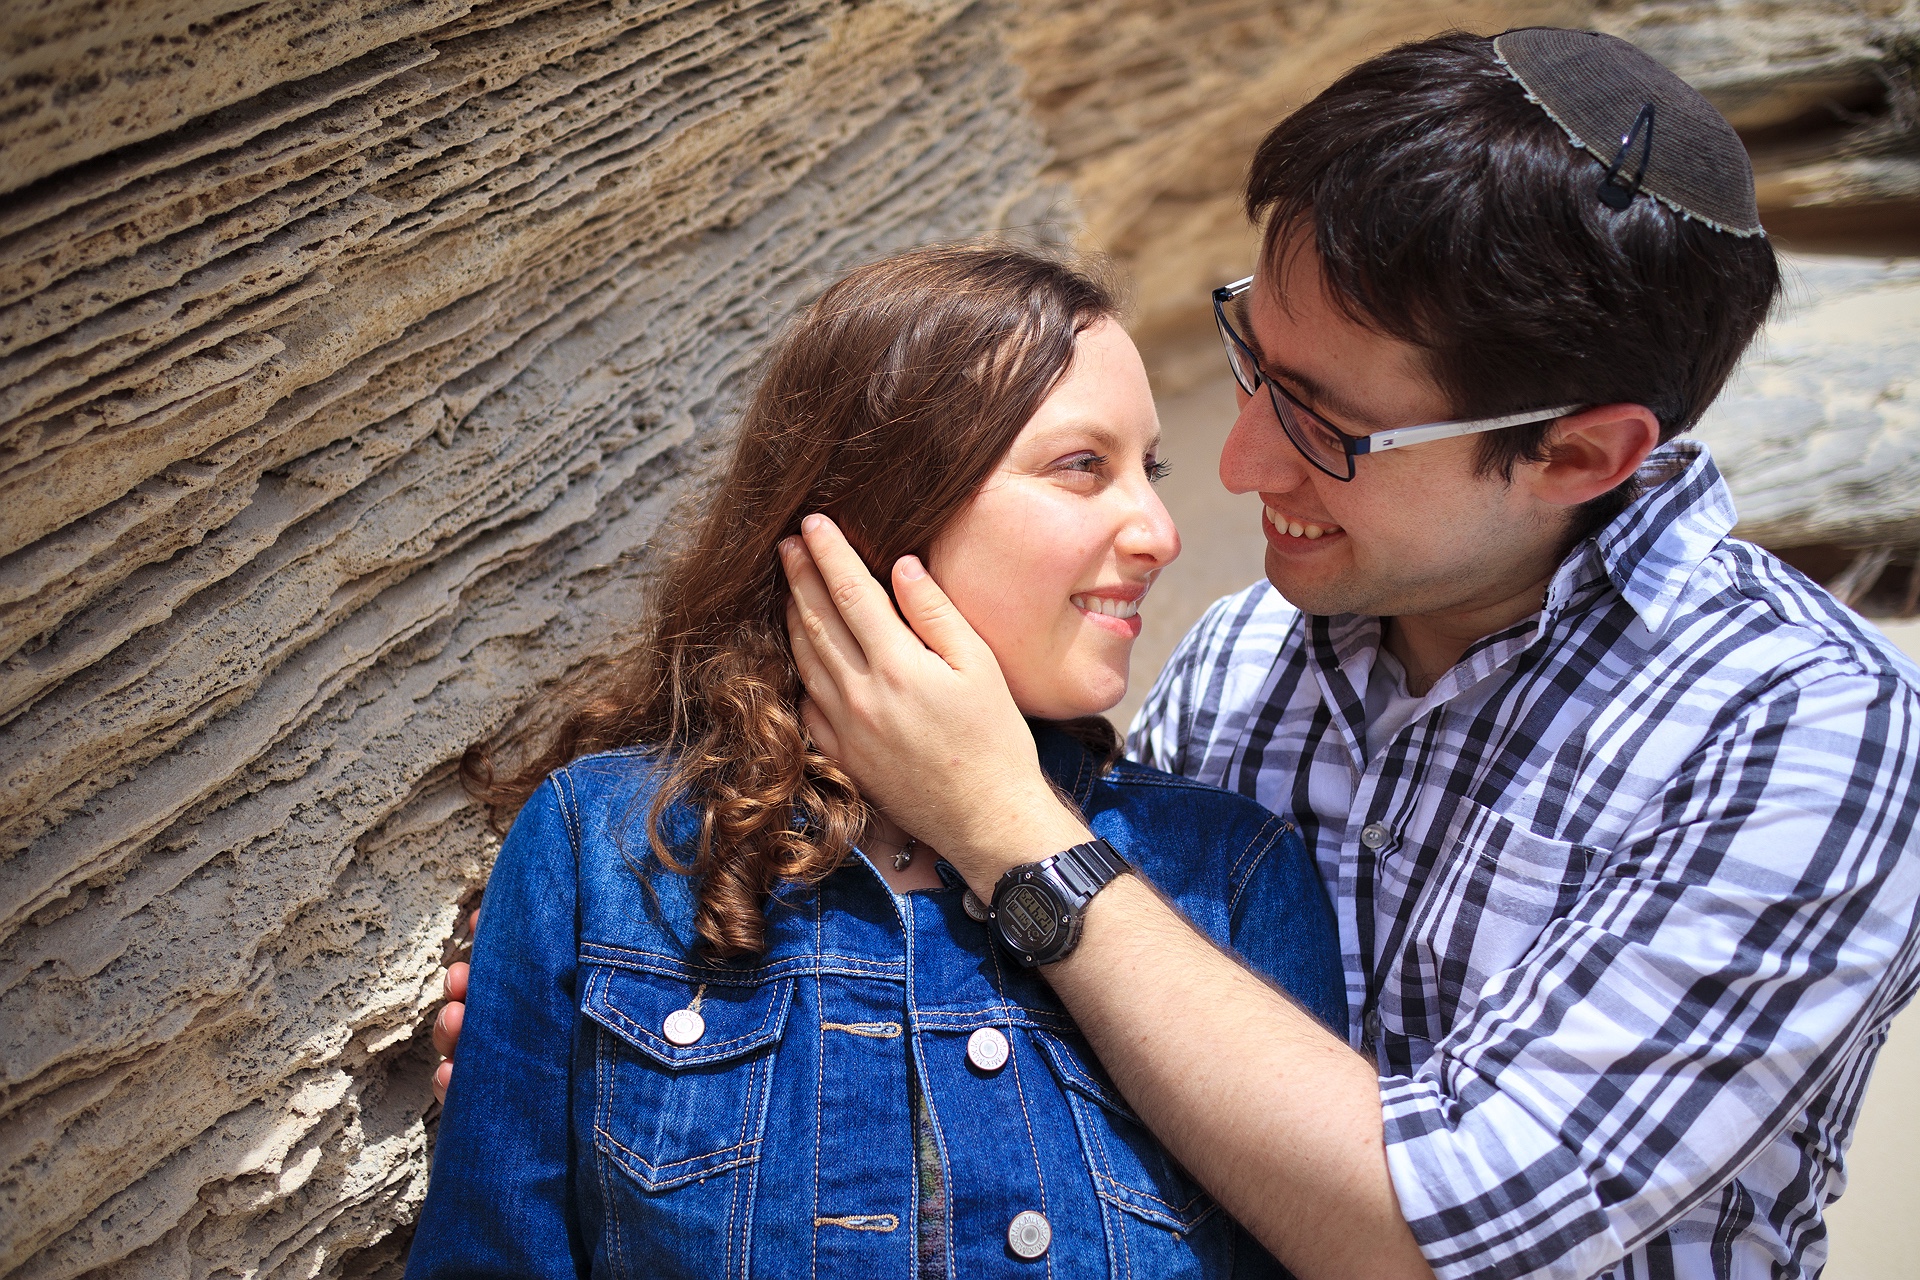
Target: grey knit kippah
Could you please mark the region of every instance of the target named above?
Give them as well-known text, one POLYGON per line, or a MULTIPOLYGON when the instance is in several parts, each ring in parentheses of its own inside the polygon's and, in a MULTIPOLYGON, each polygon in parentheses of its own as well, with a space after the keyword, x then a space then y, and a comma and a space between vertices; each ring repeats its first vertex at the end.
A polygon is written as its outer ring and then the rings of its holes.
POLYGON ((1733 126, 1697 91, 1632 43, 1601 33, 1550 28, 1526 28, 1506 32, 1493 40, 1494 53, 1508 72, 1577 145, 1597 159, 1606 171, 1596 175, 1595 197, 1617 209, 1626 207, 1635 193, 1645 192, 1681 214, 1738 237, 1761 235, 1751 163, 1733 126))

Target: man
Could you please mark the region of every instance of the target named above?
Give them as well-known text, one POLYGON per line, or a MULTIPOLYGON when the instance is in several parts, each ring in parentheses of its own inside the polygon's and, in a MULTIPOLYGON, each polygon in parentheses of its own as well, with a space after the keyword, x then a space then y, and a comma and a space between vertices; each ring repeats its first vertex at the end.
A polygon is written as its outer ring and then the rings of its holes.
POLYGON ((1920 723, 1919 673, 1817 588, 1753 547, 1728 539, 1732 504, 1703 447, 1673 439, 1706 410, 1773 301, 1778 280, 1738 138, 1703 99, 1625 43, 1583 33, 1533 31, 1407 45, 1359 67, 1270 133, 1252 164, 1247 206, 1267 227, 1256 276, 1215 296, 1243 407, 1220 465, 1229 489, 1261 493, 1269 581, 1213 606, 1162 673, 1131 738, 1145 761, 1245 792, 1300 821, 1337 908, 1351 1009, 1343 1041, 1205 941, 1137 879, 1078 852, 1090 833, 1050 792, 992 659, 911 557, 892 568, 900 615, 826 519, 784 548, 811 731, 893 818, 942 853, 997 910, 991 924, 1015 957, 1037 960, 1140 1115, 1207 1188, 1300 1276, 1811 1276, 1825 1259, 1821 1206, 1841 1188, 1840 1158, 1883 1029, 1916 988, 1920 723))
MULTIPOLYGON (((1787 1276, 1816 1274, 1826 1254, 1821 1219, 1875 1049, 1916 983, 1920 721, 1914 670, 1829 597, 1761 551, 1727 538, 1732 504, 1704 448, 1671 440, 1706 410, 1765 314, 1778 284, 1738 137, 1700 97, 1627 44, 1583 33, 1533 31, 1407 46, 1358 68, 1272 132, 1252 164, 1247 204, 1268 230, 1252 288, 1216 294, 1243 405, 1220 466, 1229 489, 1261 493, 1269 583, 1216 604, 1174 656, 1135 727, 1131 745, 1145 761, 1244 791, 1300 820, 1337 905, 1355 1044, 1364 1059, 1204 942, 1133 876, 1118 876, 1081 905, 1078 946, 1044 969, 1130 1101, 1199 1180, 1301 1276, 1787 1276), (1413 425, 1463 418, 1486 430, 1409 432, 1413 425)), ((788 561, 815 736, 899 822, 936 846, 984 896, 1004 874, 1090 838, 1047 791, 985 652, 913 563, 895 569, 894 588, 921 647, 825 520, 788 561)))

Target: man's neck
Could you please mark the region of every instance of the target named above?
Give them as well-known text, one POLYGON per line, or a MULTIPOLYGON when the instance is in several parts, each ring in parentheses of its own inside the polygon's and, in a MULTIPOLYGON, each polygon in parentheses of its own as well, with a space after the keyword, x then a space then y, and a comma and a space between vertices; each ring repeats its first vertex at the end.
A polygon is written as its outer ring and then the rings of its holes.
POLYGON ((1479 640, 1504 630, 1542 609, 1551 573, 1523 589, 1496 602, 1426 615, 1409 615, 1382 619, 1382 644, 1405 669, 1409 692, 1417 696, 1426 694, 1479 640))

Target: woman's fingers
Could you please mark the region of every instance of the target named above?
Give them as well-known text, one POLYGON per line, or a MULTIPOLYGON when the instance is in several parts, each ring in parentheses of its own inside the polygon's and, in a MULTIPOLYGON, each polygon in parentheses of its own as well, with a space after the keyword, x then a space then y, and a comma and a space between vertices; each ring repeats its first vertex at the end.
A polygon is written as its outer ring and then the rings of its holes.
POLYGON ((438 1064, 433 1075, 432 1088, 436 1100, 444 1104, 446 1100, 446 1094, 451 1081, 453 1070, 453 1061, 447 1060, 438 1064))
POLYGON ((793 612, 789 613, 790 629, 796 634, 804 634, 811 643, 822 668, 838 682, 848 673, 863 674, 868 670, 865 653, 846 624, 806 543, 800 539, 788 538, 781 543, 779 550, 798 618, 795 626, 793 612))
POLYGON ((887 594, 830 518, 815 513, 802 520, 802 537, 813 564, 824 585, 827 600, 865 658, 869 660, 882 652, 894 654, 922 648, 902 622, 887 594))

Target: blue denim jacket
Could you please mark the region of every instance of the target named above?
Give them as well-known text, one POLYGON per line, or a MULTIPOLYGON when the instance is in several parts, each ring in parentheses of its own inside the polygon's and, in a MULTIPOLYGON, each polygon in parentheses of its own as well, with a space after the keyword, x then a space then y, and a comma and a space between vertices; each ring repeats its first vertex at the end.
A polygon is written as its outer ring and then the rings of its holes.
MULTIPOLYGON (((494 867, 475 949, 457 1072, 439 1126, 430 1189, 409 1257, 408 1277, 916 1277, 918 1204, 910 1071, 937 1138, 947 1200, 946 1275, 968 1277, 1272 1276, 1285 1273, 1191 1181, 1128 1110, 1043 979, 1010 963, 964 911, 957 876, 945 890, 894 895, 865 859, 852 859, 815 890, 785 889, 770 910, 767 953, 739 963, 706 962, 692 952, 692 881, 653 860, 643 831, 656 773, 646 751, 589 756, 552 775, 520 813, 494 867), (1053 1234, 1043 1257, 1023 1261, 1008 1245, 1009 1222, 1026 1209, 1043 1213, 1053 1234), (1009 1061, 992 1073, 970 1064, 967 1038, 978 1028, 997 1027, 1012 1045, 1009 1061), (689 1045, 670 1043, 663 1022, 698 998, 705 1031, 689 1045)), ((1063 734, 1039 731, 1043 766, 1081 805, 1090 823, 1214 939, 1233 948, 1333 1027, 1346 1019, 1332 912, 1295 827, 1237 795, 1127 763, 1101 775, 1096 760, 1063 734)))

